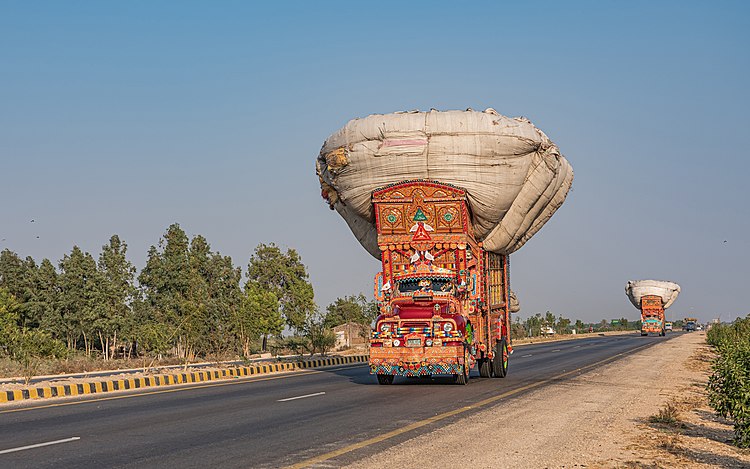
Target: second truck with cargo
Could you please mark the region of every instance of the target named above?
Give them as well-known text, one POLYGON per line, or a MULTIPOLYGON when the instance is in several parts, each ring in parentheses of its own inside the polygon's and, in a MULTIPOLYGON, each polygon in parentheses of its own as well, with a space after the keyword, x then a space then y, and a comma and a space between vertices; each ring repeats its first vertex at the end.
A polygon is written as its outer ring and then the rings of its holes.
POLYGON ((670 307, 677 297, 680 292, 680 286, 673 282, 656 280, 640 280, 636 281, 628 281, 625 288, 626 294, 634 306, 640 310, 641 314, 641 335, 646 337, 649 333, 653 333, 663 336, 666 334, 665 310, 670 307))

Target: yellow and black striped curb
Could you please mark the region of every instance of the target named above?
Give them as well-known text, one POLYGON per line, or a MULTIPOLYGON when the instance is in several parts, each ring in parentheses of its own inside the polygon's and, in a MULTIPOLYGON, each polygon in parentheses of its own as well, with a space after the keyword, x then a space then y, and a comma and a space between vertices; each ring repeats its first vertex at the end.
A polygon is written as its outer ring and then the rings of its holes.
POLYGON ((265 374, 276 372, 299 370, 346 364, 367 362, 369 357, 365 355, 354 355, 350 356, 341 356, 294 362, 269 364, 263 364, 210 371, 201 371, 171 374, 161 374, 144 377, 108 380, 74 384, 33 387, 17 390, 0 391, 0 403, 12 402, 33 399, 93 394, 150 387, 202 382, 265 374))

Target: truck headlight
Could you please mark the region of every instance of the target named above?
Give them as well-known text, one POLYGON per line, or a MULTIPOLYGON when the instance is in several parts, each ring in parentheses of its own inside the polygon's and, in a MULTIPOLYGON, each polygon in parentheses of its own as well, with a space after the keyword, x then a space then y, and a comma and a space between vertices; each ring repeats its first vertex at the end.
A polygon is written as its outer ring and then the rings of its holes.
POLYGON ((391 325, 387 323, 382 323, 380 326, 380 332, 386 333, 391 331, 391 325))
POLYGON ((453 326, 452 323, 448 322, 447 322, 443 324, 443 331, 447 333, 451 332, 453 330, 453 326))

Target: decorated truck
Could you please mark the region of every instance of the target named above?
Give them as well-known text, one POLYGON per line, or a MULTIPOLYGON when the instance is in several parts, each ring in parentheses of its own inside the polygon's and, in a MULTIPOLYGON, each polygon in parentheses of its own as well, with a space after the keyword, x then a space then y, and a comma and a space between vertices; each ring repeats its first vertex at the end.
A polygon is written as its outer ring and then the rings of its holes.
POLYGON ((645 336, 651 333, 655 333, 661 336, 664 336, 666 331, 664 310, 661 297, 654 295, 650 295, 641 297, 641 335, 645 336))
POLYGON ((641 335, 646 336, 650 333, 654 333, 662 336, 666 336, 665 317, 665 311, 676 299, 680 291, 680 286, 673 282, 654 280, 639 280, 637 281, 629 281, 626 285, 626 294, 634 306, 640 310, 641 314, 641 335))
POLYGON ((476 365, 482 377, 505 377, 508 370, 508 357, 512 351, 509 333, 510 313, 509 265, 507 256, 483 250, 482 243, 476 240, 468 209, 465 190, 444 184, 427 181, 408 181, 374 192, 372 197, 377 225, 378 245, 382 254, 382 271, 375 276, 375 295, 382 307, 371 336, 370 361, 371 370, 381 384, 390 384, 396 376, 452 375, 459 384, 467 384, 470 370, 476 365))
POLYGON ((689 332, 693 332, 697 330, 697 326, 698 322, 697 318, 684 318, 683 323, 683 330, 689 332))
POLYGON ((375 294, 381 311, 371 331, 370 368, 380 384, 392 384, 396 376, 411 377, 449 375, 459 384, 468 384, 471 369, 476 368, 481 377, 505 377, 508 371, 508 358, 512 350, 510 335, 511 313, 519 308, 509 285, 509 255, 522 247, 550 219, 564 201, 573 181, 573 170, 556 145, 527 119, 505 117, 490 109, 480 112, 470 110, 460 111, 402 112, 354 119, 326 140, 315 162, 323 199, 342 216, 359 242, 380 264, 375 280, 375 294))

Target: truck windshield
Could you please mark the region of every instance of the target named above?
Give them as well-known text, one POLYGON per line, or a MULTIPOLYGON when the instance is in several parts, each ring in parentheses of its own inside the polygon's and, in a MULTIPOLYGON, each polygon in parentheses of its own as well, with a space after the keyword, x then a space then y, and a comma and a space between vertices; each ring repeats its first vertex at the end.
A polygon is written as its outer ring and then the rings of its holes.
POLYGON ((402 293, 411 293, 419 291, 446 292, 451 292, 452 283, 450 279, 409 279, 398 282, 398 290, 402 293))

